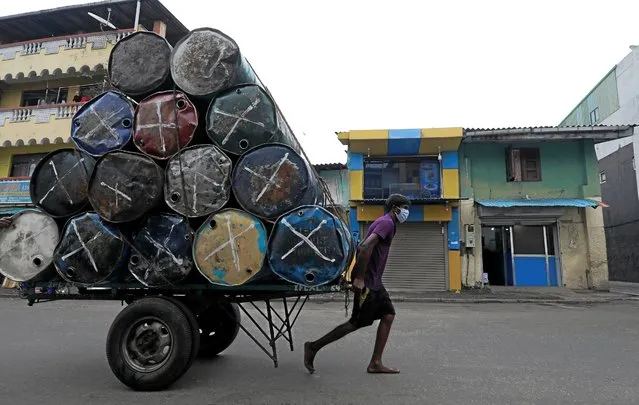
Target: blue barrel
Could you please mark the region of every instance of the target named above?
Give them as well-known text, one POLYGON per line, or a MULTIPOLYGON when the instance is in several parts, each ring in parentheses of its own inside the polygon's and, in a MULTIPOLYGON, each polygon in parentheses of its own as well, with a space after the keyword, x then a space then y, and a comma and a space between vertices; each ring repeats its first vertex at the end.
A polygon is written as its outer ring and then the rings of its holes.
POLYGON ((351 236, 345 223, 336 216, 321 206, 302 206, 284 215, 277 220, 269 240, 267 256, 268 263, 273 273, 287 281, 301 286, 319 286, 332 282, 345 272, 352 259, 354 249, 351 236))
POLYGON ((193 261, 191 255, 193 235, 193 231, 188 222, 184 217, 178 215, 164 214, 149 216, 132 240, 132 251, 128 266, 129 270, 138 281, 148 287, 164 287, 176 285, 186 278, 190 273, 193 267, 193 261))
POLYGON ((322 202, 325 191, 320 180, 308 162, 291 147, 283 144, 265 144, 254 148, 241 156, 233 169, 232 180, 232 188, 234 196, 241 207, 252 214, 264 219, 272 221, 296 207, 303 205, 314 205, 322 202))
POLYGON ((108 91, 96 97, 81 107, 74 115, 71 132, 71 137, 77 148, 95 157, 101 156, 109 152, 120 149, 130 142, 133 134, 134 107, 130 100, 123 94, 115 91, 108 91))
POLYGON ((54 252, 54 264, 59 275, 66 281, 79 286, 88 287, 107 280, 116 275, 126 264, 131 249, 118 230, 102 221, 96 213, 88 212, 71 218, 65 225, 60 242, 54 252))

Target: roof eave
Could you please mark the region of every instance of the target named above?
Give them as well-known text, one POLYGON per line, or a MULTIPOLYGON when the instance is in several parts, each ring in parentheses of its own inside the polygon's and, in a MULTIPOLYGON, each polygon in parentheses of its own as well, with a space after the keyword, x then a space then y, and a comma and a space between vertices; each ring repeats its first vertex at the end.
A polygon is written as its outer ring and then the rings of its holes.
POLYGON ((634 125, 625 125, 623 126, 610 126, 572 127, 540 128, 520 128, 498 129, 474 130, 466 130, 462 142, 466 143, 481 142, 546 141, 563 141, 586 140, 593 140, 596 142, 603 142, 617 139, 632 136, 634 132, 634 125))

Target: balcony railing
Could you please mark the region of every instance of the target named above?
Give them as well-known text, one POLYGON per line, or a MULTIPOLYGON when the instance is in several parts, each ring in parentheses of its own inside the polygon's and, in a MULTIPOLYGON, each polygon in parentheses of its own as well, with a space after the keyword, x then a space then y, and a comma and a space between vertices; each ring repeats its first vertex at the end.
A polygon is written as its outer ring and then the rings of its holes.
POLYGON ((131 34, 133 30, 112 31, 91 33, 60 37, 46 38, 30 41, 0 45, 0 71, 5 75, 1 79, 7 80, 37 77, 54 76, 82 71, 88 69, 92 71, 105 68, 110 50, 117 41, 131 34), (93 54, 83 54, 79 58, 77 53, 82 52, 90 47, 91 51, 98 51, 93 54), (48 55, 42 60, 34 60, 34 55, 48 55))
POLYGON ((29 107, 8 108, 0 109, 0 146, 14 146, 68 142, 71 125, 71 119, 84 103, 72 103, 70 104, 44 105, 29 107))
POLYGON ((72 118, 73 116, 84 103, 73 103, 71 104, 44 105, 27 107, 9 108, 0 109, 0 127, 4 126, 7 121, 11 123, 18 122, 25 122, 33 119, 37 123, 49 122, 51 118, 60 119, 72 118))

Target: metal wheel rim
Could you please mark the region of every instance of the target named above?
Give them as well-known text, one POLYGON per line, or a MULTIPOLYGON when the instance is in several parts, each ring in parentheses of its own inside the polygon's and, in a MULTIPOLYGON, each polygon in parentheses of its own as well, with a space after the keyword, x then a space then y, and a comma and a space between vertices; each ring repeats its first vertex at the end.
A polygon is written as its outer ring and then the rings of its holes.
POLYGON ((124 359, 129 366, 139 372, 149 373, 157 370, 165 365, 173 351, 174 338, 171 329, 161 319, 154 317, 144 317, 132 324, 126 329, 122 343, 122 350, 124 359))

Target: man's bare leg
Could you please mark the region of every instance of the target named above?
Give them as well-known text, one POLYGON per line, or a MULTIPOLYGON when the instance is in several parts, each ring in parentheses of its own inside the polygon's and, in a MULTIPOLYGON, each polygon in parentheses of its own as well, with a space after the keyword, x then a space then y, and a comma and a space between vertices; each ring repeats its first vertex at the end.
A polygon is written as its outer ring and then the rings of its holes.
POLYGON ((389 336, 392 324, 395 316, 390 314, 382 317, 378 326, 377 334, 372 358, 366 372, 373 373, 385 373, 392 374, 399 373, 399 370, 393 368, 387 367, 382 364, 382 355, 389 336))
POLYGON ((306 342, 304 345, 304 364, 308 371, 311 373, 315 372, 313 363, 316 353, 322 348, 331 343, 342 338, 358 328, 350 322, 347 322, 338 326, 328 333, 319 339, 313 342, 306 342))

